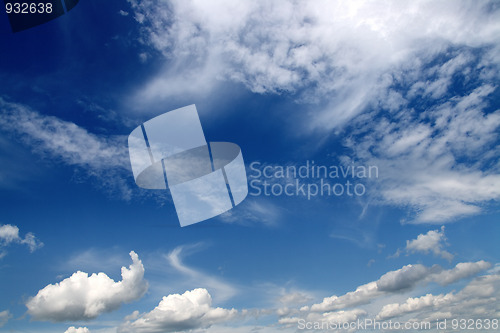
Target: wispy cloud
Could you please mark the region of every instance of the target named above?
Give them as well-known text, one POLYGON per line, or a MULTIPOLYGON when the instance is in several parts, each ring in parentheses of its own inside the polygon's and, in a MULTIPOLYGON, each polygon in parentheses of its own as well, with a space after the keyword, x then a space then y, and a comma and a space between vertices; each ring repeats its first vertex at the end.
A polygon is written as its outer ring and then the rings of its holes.
POLYGON ((172 267, 188 278, 191 284, 195 284, 201 287, 213 290, 218 300, 224 301, 236 295, 237 289, 230 284, 221 280, 221 279, 214 277, 185 265, 183 262, 183 256, 191 251, 195 251, 199 249, 200 244, 192 246, 180 246, 171 251, 169 254, 165 256, 172 267))
POLYGON ((257 1, 247 2, 217 1, 209 5, 196 1, 143 1, 129 0, 135 18, 142 28, 141 41, 153 50, 162 54, 169 65, 146 85, 139 88, 134 100, 138 103, 150 103, 194 90, 203 94, 216 89, 218 82, 238 82, 254 93, 284 94, 300 101, 296 108, 306 111, 299 117, 301 130, 324 133, 332 131, 347 134, 346 145, 353 149, 352 159, 378 165, 381 174, 375 202, 410 208, 414 214, 408 220, 418 223, 442 223, 482 212, 484 202, 500 199, 498 148, 493 144, 498 138, 500 113, 488 109, 488 101, 495 92, 500 62, 497 37, 500 33, 500 10, 488 1, 479 3, 471 1, 412 2, 390 1, 382 5, 367 1, 322 1, 316 2, 283 0, 275 2, 257 1))
POLYGON ((28 246, 31 253, 38 249, 42 247, 44 244, 36 238, 34 234, 30 232, 26 234, 23 239, 19 234, 19 228, 14 225, 7 224, 5 225, 0 225, 0 259, 6 255, 6 253, 3 249, 11 244, 22 244, 28 246))
POLYGON ((0 327, 4 326, 7 322, 12 316, 8 310, 5 310, 0 312, 0 327))
POLYGON ((195 1, 143 1, 129 0, 136 20, 143 27, 141 41, 164 55, 171 64, 139 92, 137 100, 155 100, 191 91, 192 87, 204 93, 219 81, 239 82, 255 93, 285 93, 297 96, 304 102, 320 102, 326 106, 311 119, 312 128, 333 128, 344 124, 358 114, 389 85, 380 78, 400 65, 414 62, 416 57, 426 62, 450 45, 477 47, 495 45, 500 26, 497 13, 486 2, 479 5, 473 2, 419 2, 405 3, 390 1, 381 8, 379 4, 366 1, 321 1, 317 2, 280 0, 271 3, 264 1, 241 2, 225 1, 213 2, 209 5, 195 1))
POLYGON ((73 167, 79 171, 79 175, 93 180, 96 186, 113 195, 129 201, 135 193, 145 193, 131 186, 131 173, 126 140, 126 136, 107 136, 94 134, 74 123, 63 120, 53 116, 44 115, 22 104, 7 101, 0 97, 0 127, 3 131, 24 144, 47 163, 62 163, 73 167))

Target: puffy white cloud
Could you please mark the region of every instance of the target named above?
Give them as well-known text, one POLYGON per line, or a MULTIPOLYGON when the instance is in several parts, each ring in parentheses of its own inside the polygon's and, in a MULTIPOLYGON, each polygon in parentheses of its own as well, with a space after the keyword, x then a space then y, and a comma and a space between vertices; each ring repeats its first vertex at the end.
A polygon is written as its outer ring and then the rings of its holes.
POLYGON ((8 321, 12 316, 8 310, 5 310, 0 312, 0 327, 3 327, 8 321))
POLYGON ((150 312, 144 314, 134 321, 123 324, 117 332, 159 333, 189 331, 194 329, 211 327, 213 324, 227 321, 233 318, 237 315, 237 310, 233 309, 216 308, 212 307, 212 300, 211 296, 206 289, 200 288, 191 291, 187 291, 181 295, 179 294, 173 294, 163 297, 158 306, 150 312))
POLYGON ((13 243, 19 244, 23 244, 29 246, 30 252, 34 252, 37 249, 43 246, 43 243, 38 240, 33 233, 27 233, 23 239, 19 235, 19 228, 14 225, 7 224, 5 225, 0 225, 0 260, 6 253, 1 249, 13 243))
POLYGON ((335 295, 324 298, 321 303, 314 304, 310 307, 304 307, 302 311, 322 312, 345 309, 351 307, 366 304, 377 298, 391 294, 407 291, 414 289, 417 285, 432 282, 436 282, 442 285, 447 285, 472 276, 491 267, 491 264, 484 261, 459 263, 453 269, 445 270, 441 267, 437 265, 430 267, 419 264, 413 265, 406 265, 400 269, 388 272, 384 274, 377 280, 360 286, 355 290, 340 296, 335 295))
POLYGON ((90 330, 86 327, 81 327, 75 328, 74 326, 70 326, 65 332, 66 333, 90 333, 90 330))
POLYGON ((121 272, 122 280, 117 282, 110 278, 104 273, 93 274, 90 276, 86 273, 79 271, 75 273, 70 277, 58 283, 49 285, 42 289, 26 303, 28 313, 38 320, 49 320, 55 322, 73 320, 84 320, 96 318, 100 314, 118 309, 122 303, 127 303, 141 298, 148 289, 148 284, 144 279, 144 268, 141 261, 136 253, 132 251, 130 255, 133 262, 128 268, 122 267, 121 272))
POLYGON ((443 285, 447 285, 468 277, 472 276, 478 273, 491 267, 491 264, 483 260, 475 262, 458 263, 453 269, 440 271, 440 272, 433 275, 433 280, 443 285))
POLYGON ((433 307, 438 307, 443 304, 451 301, 455 296, 451 294, 443 295, 439 295, 435 296, 431 294, 426 295, 418 298, 408 298, 406 302, 400 305, 396 303, 390 304, 385 305, 382 309, 377 316, 377 319, 382 320, 402 315, 408 313, 415 312, 426 308, 433 307))
POLYGON ((445 259, 449 260, 453 260, 453 255, 447 251, 443 249, 443 244, 446 240, 444 232, 445 227, 441 226, 441 231, 437 230, 431 230, 424 234, 418 234, 417 239, 411 240, 406 241, 406 251, 411 252, 409 253, 418 252, 426 253, 432 252, 435 256, 440 256, 445 259))
MULTIPOLYGON (((360 286, 355 290, 340 296, 325 297, 322 302, 308 306, 304 306, 299 309, 287 309, 283 311, 278 322, 285 327, 297 327, 298 320, 305 320, 311 322, 352 322, 363 316, 372 316, 378 320, 384 320, 395 317, 402 317, 408 314, 419 314, 423 319, 435 321, 437 319, 450 318, 451 313, 465 315, 466 311, 483 311, 483 309, 473 309, 474 304, 483 306, 488 301, 496 301, 495 296, 499 289, 495 289, 499 282, 500 276, 490 270, 486 276, 477 277, 458 293, 452 292, 448 294, 435 295, 429 294, 419 297, 410 297, 403 303, 388 303, 387 299, 413 292, 431 282, 447 285, 472 276, 491 267, 489 263, 482 261, 476 262, 460 263, 451 269, 445 270, 437 265, 427 267, 419 264, 415 265, 407 265, 397 270, 385 273, 378 280, 360 286)), ((484 313, 492 314, 496 310, 490 309, 484 313)), ((400 318, 402 322, 409 318, 400 318)))
POLYGON ((349 307, 368 303, 372 299, 382 294, 379 290, 376 282, 371 282, 364 285, 358 287, 355 291, 346 293, 345 295, 339 296, 333 296, 324 298, 322 302, 318 304, 313 304, 311 307, 311 311, 322 312, 341 309, 349 307))
POLYGON ((448 318, 494 318, 495 314, 498 309, 500 292, 500 275, 496 274, 492 274, 478 277, 473 280, 464 288, 457 293, 453 292, 446 294, 435 295, 429 294, 415 298, 410 297, 403 303, 393 303, 385 305, 377 315, 377 319, 382 320, 391 318, 400 317, 410 314, 415 318, 427 321, 448 318))
POLYGON ((431 269, 427 267, 420 264, 414 265, 407 265, 397 270, 389 272, 381 276, 379 280, 376 282, 377 290, 381 291, 390 292, 396 292, 413 288, 416 284, 422 281, 426 278, 431 274, 431 269))

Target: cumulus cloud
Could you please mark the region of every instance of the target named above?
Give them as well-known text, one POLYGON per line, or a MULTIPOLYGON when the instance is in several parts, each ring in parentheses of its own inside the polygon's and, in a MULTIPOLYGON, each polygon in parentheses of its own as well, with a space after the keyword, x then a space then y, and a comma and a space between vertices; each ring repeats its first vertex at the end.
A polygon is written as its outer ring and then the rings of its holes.
POLYGON ((324 298, 322 302, 318 304, 313 304, 311 307, 311 311, 318 312, 322 312, 341 309, 357 305, 369 303, 368 302, 372 299, 381 294, 382 294, 378 289, 376 282, 372 282, 358 287, 355 291, 349 292, 341 296, 333 296, 324 298))
POLYGON ((90 333, 90 330, 88 328, 84 327, 80 327, 76 328, 73 326, 71 327, 70 327, 64 332, 67 333, 90 333))
POLYGON ((301 130, 338 132, 351 126, 356 129, 344 143, 353 150, 352 158, 358 162, 378 166, 382 172, 373 202, 409 207, 414 215, 408 220, 419 223, 441 223, 481 212, 483 203, 500 199, 498 148, 493 143, 499 138, 500 112, 488 109, 488 99, 496 92, 499 64, 500 9, 489 1, 479 3, 472 1, 422 1, 414 2, 388 1, 383 4, 367 1, 263 1, 236 2, 225 0, 208 3, 197 1, 129 0, 135 20, 142 26, 141 42, 164 55, 168 66, 136 93, 135 102, 153 104, 160 100, 193 94, 205 94, 217 87, 217 82, 238 82, 254 93, 286 94, 301 102, 297 108, 306 111, 300 122, 301 130))
POLYGON ((233 318, 237 315, 237 310, 233 309, 216 308, 212 307, 212 300, 211 296, 206 289, 200 288, 191 291, 187 291, 181 295, 179 294, 172 294, 164 297, 156 308, 149 312, 142 315, 137 319, 131 322, 126 322, 117 331, 121 333, 133 332, 142 333, 155 333, 178 332, 210 327, 213 324, 227 321, 233 318))
POLYGON ((122 280, 117 282, 110 278, 104 273, 92 274, 92 275, 79 271, 75 273, 70 277, 58 283, 49 285, 42 289, 26 303, 28 313, 38 320, 47 320, 55 322, 93 319, 104 313, 118 309, 122 303, 129 303, 142 297, 148 289, 148 284, 144 279, 144 268, 141 261, 136 253, 132 251, 130 255, 133 262, 128 268, 122 267, 121 272, 122 280))
POLYGON ((377 290, 387 292, 397 292, 407 290, 412 288, 418 283, 422 281, 426 278, 431 274, 433 269, 419 264, 414 265, 407 265, 397 270, 386 273, 380 277, 380 279, 376 282, 377 290))
POLYGON ((457 312, 456 308, 461 300, 469 299, 469 306, 473 304, 473 299, 481 298, 482 304, 496 292, 489 287, 485 290, 473 292, 481 286, 489 286, 493 283, 490 277, 477 277, 458 293, 452 293, 435 296, 431 294, 420 297, 409 297, 404 304, 394 303, 387 304, 385 300, 392 295, 410 293, 427 284, 433 282, 444 286, 473 276, 491 267, 490 263, 482 261, 456 264, 454 268, 446 270, 437 265, 427 267, 419 264, 415 265, 407 265, 399 269, 385 273, 377 280, 360 286, 355 290, 340 296, 325 297, 321 303, 317 303, 310 306, 304 306, 297 310, 290 309, 282 314, 279 323, 286 327, 296 327, 298 321, 302 319, 313 322, 350 322, 355 321, 359 318, 370 314, 380 304, 384 304, 378 312, 372 315, 379 320, 383 320, 411 313, 433 309, 436 314, 446 312, 457 312), (488 283, 480 284, 484 279, 487 279, 488 283), (451 304, 455 304, 455 308, 451 310, 451 304), (369 307, 362 306, 371 303, 369 307))
POLYGON ((491 264, 483 260, 475 262, 458 263, 453 269, 441 271, 433 275, 433 280, 443 285, 447 285, 456 282, 460 280, 474 275, 478 273, 491 267, 491 264))
POLYGON ((427 254, 427 253, 431 252, 435 255, 443 258, 449 260, 453 260, 453 255, 447 251, 443 249, 443 243, 447 240, 444 233, 445 227, 441 226, 441 231, 437 230, 431 230, 424 234, 418 234, 417 239, 411 240, 406 241, 406 249, 409 253, 420 252, 427 254))
POLYGON ((5 225, 0 225, 0 259, 7 254, 1 249, 12 244, 23 244, 29 247, 31 253, 43 246, 43 243, 38 240, 33 233, 30 232, 26 234, 24 238, 20 237, 19 232, 19 228, 14 225, 7 224, 5 225))
POLYGON ((12 316, 8 310, 5 310, 0 312, 0 327, 3 327, 8 321, 12 316))
POLYGON ((383 320, 398 316, 409 313, 415 312, 426 308, 433 307, 438 307, 443 304, 451 301, 454 296, 451 294, 443 295, 439 295, 435 296, 431 294, 426 295, 418 298, 408 298, 404 304, 400 304, 394 303, 385 305, 382 309, 377 316, 377 319, 383 320))
POLYGON ((478 318, 494 318, 499 305, 500 287, 500 275, 494 274, 477 277, 464 288, 457 293, 453 292, 438 295, 428 294, 424 296, 414 298, 410 297, 403 303, 393 303, 384 305, 378 314, 376 318, 382 320, 411 314, 413 318, 430 321, 431 320, 450 318, 459 318, 463 316, 469 319, 478 318))
POLYGON ((355 290, 340 296, 335 295, 324 298, 321 303, 314 304, 310 307, 304 307, 302 311, 323 312, 335 310, 340 310, 351 307, 366 304, 379 297, 411 290, 420 284, 425 284, 431 282, 435 282, 443 285, 447 285, 472 276, 491 267, 490 263, 482 261, 477 262, 459 263, 453 269, 445 270, 441 267, 437 265, 429 267, 420 264, 412 265, 406 265, 400 269, 388 272, 384 274, 377 280, 360 286, 355 290))

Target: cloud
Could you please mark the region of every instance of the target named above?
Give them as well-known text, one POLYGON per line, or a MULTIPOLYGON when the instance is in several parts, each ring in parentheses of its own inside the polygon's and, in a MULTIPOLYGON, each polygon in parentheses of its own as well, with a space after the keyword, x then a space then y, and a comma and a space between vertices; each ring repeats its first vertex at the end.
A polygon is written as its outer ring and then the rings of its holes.
POLYGON ((410 253, 419 252, 426 253, 432 252, 434 255, 439 256, 450 261, 453 259, 453 255, 447 251, 442 249, 443 245, 446 239, 444 232, 445 228, 443 225, 441 228, 441 232, 438 230, 431 230, 424 234, 419 234, 415 240, 407 241, 406 246, 406 251, 410 253))
POLYGON ((417 223, 441 223, 480 213, 485 203, 500 198, 500 168, 498 149, 493 143, 499 138, 500 112, 488 109, 488 102, 496 91, 499 63, 500 10, 492 2, 450 1, 386 2, 382 5, 369 1, 293 1, 289 0, 238 2, 222 0, 207 4, 200 1, 129 1, 134 17, 143 30, 139 39, 146 46, 142 53, 161 54, 168 65, 146 84, 139 87, 132 103, 153 105, 158 101, 196 94, 217 96, 219 82, 236 82, 257 94, 281 94, 297 100, 299 132, 322 133, 348 131, 345 145, 353 149, 352 160, 380 167, 381 176, 373 193, 375 203, 389 204, 411 209, 410 221, 417 223))
POLYGON ((228 223, 232 223, 245 226, 262 225, 270 227, 274 227, 278 225, 283 213, 280 207, 268 201, 261 200, 260 202, 257 198, 247 199, 235 210, 230 210, 220 215, 220 219, 224 222, 228 223))
POLYGON ((104 313, 118 309, 122 303, 129 303, 142 297, 148 289, 148 284, 144 279, 144 268, 141 261, 133 250, 130 254, 133 262, 128 268, 122 266, 121 273, 123 280, 116 282, 103 273, 94 274, 90 276, 86 273, 79 271, 75 273, 70 277, 58 283, 49 285, 39 291, 36 296, 30 298, 26 304, 29 314, 37 320, 47 320, 55 322, 84 320, 93 319, 104 313))
POLYGON ((28 246, 31 253, 43 246, 43 243, 38 240, 33 233, 27 233, 23 239, 19 235, 19 228, 14 225, 7 224, 5 225, 0 225, 0 259, 7 254, 1 248, 8 246, 13 243, 16 244, 23 244, 28 246))
POLYGON ((3 327, 8 321, 12 316, 8 310, 5 310, 0 312, 0 327, 3 327))
POLYGON ((355 291, 346 293, 345 295, 339 296, 333 296, 324 298, 322 302, 318 304, 313 304, 310 309, 314 312, 322 312, 336 310, 367 303, 372 299, 382 294, 378 289, 376 282, 372 282, 364 285, 359 286, 355 291))
POLYGON ((67 333, 90 333, 90 330, 88 328, 84 327, 80 327, 76 328, 73 326, 71 327, 70 327, 64 332, 67 333))
POLYGON ((393 303, 384 305, 376 317, 379 320, 385 320, 390 318, 401 317, 410 313, 412 317, 422 320, 433 321, 438 319, 455 318, 459 318, 462 316, 469 319, 482 318, 494 318, 499 305, 500 287, 500 275, 495 274, 478 277, 470 282, 467 286, 457 293, 453 292, 438 295, 428 294, 424 296, 413 298, 409 298, 403 303, 393 303))
POLYGON ((122 136, 98 136, 71 122, 65 121, 53 116, 43 115, 21 104, 9 102, 0 97, 0 128, 6 133, 10 134, 28 146, 37 154, 43 157, 47 156, 56 161, 85 170, 86 175, 99 178, 100 186, 118 194, 125 199, 130 199, 131 191, 125 179, 130 170, 128 153, 126 147, 126 138, 122 136))
MULTIPOLYGON (((453 293, 435 296, 431 294, 420 297, 409 297, 404 304, 394 303, 387 304, 387 299, 413 292, 418 288, 433 282, 444 286, 472 276, 491 267, 491 264, 484 261, 480 261, 473 263, 459 263, 453 269, 445 270, 437 265, 427 267, 419 264, 415 265, 406 265, 400 269, 383 274, 378 280, 364 284, 352 291, 340 296, 332 296, 324 298, 322 302, 308 306, 304 306, 299 309, 287 309, 280 317, 278 323, 286 327, 297 327, 298 320, 305 320, 311 322, 352 322, 363 316, 372 316, 378 320, 383 320, 407 314, 430 309, 440 315, 445 312, 456 311, 448 306, 453 303, 456 308, 461 300, 471 298, 469 306, 473 304, 473 297, 479 297, 482 304, 496 292, 490 287, 482 291, 476 290, 482 284, 478 282, 492 277, 477 277, 458 293, 453 293), (382 304, 381 308, 377 307, 382 304)), ((493 282, 489 282, 484 284, 489 286, 493 282)))
POLYGON ((229 310, 218 307, 216 308, 212 307, 212 300, 211 296, 206 289, 200 288, 191 291, 187 291, 181 295, 179 294, 172 294, 164 297, 156 308, 149 312, 141 316, 133 322, 126 322, 117 331, 123 333, 129 332, 146 333, 160 333, 190 331, 195 329, 206 328, 216 323, 224 322, 234 318, 237 314, 237 310, 233 309, 229 310))
MULTIPOLYGON (((472 2, 433 2, 427 1, 408 3, 390 1, 382 5, 366 1, 347 2, 335 1, 319 1, 315 2, 282 0, 271 3, 265 1, 237 2, 220 0, 208 5, 200 1, 143 1, 129 0, 136 20, 142 27, 141 41, 164 55, 170 65, 141 90, 138 96, 143 99, 160 99, 197 89, 205 92, 220 81, 239 82, 255 93, 285 93, 299 96, 304 101, 327 100, 326 106, 312 120, 314 127, 331 128, 344 123, 359 113, 378 95, 381 76, 404 64, 413 62, 417 56, 425 60, 444 51, 451 44, 478 48, 497 44, 496 34, 500 29, 497 11, 491 9, 487 2, 479 6, 472 2)), ((460 64, 449 64, 450 70, 442 70, 443 77, 460 64)))
POLYGON ((98 169, 113 167, 125 167, 129 162, 127 152, 122 143, 122 137, 106 138, 93 134, 71 122, 65 121, 53 116, 43 115, 21 104, 8 102, 0 97, 0 108, 2 115, 0 125, 3 129, 19 136, 38 153, 46 153, 54 155, 70 165, 86 166, 98 169))
POLYGON ((389 272, 382 275, 378 281, 376 281, 376 286, 378 291, 389 292, 398 292, 410 289, 414 287, 418 283, 422 281, 426 278, 431 274, 432 269, 427 267, 420 264, 414 265, 407 265, 398 270, 389 272))
POLYGON ((361 164, 377 165, 380 171, 378 181, 370 183, 373 202, 393 205, 410 208, 414 216, 409 217, 411 223, 440 223, 453 221, 461 217, 480 213, 487 203, 500 199, 500 173, 497 142, 499 138, 500 118, 500 111, 491 107, 489 101, 498 89, 494 86, 486 83, 476 88, 464 90, 462 96, 452 96, 448 99, 440 99, 427 103, 420 109, 402 107, 390 112, 385 109, 375 111, 368 117, 352 123, 353 134, 345 141, 346 146, 352 149, 354 160, 361 164))
POLYGON ((186 251, 195 250, 200 245, 194 245, 192 246, 180 246, 171 251, 166 257, 166 258, 172 267, 189 278, 190 283, 197 284, 202 284, 202 286, 212 290, 217 294, 217 300, 223 301, 233 297, 237 292, 234 287, 227 283, 204 273, 196 270, 185 265, 182 260, 183 256, 186 251))
POLYGON ((444 270, 438 273, 433 276, 433 280, 437 282, 442 285, 447 285, 456 282, 460 280, 474 275, 478 273, 491 267, 491 264, 483 260, 475 262, 459 263, 451 270, 444 270))
POLYGON ((447 285, 472 276, 491 267, 491 264, 484 261, 479 261, 474 263, 459 263, 453 269, 443 270, 441 266, 436 265, 429 267, 420 264, 404 266, 400 269, 388 272, 384 274, 377 280, 360 286, 355 290, 340 296, 335 295, 324 298, 321 303, 314 304, 310 307, 305 307, 303 311, 322 312, 335 310, 339 310, 355 306, 366 304, 377 298, 391 294, 404 292, 414 289, 417 285, 432 282, 436 282, 442 285, 447 285))

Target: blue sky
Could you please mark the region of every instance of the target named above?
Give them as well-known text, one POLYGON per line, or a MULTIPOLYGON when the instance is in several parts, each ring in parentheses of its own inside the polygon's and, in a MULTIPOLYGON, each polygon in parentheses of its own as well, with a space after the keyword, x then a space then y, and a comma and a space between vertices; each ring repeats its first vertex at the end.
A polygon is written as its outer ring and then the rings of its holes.
MULTIPOLYGON (((412 2, 266 1, 103 1, 83 0, 72 11, 50 22, 13 35, 4 14, 0 22, 0 273, 0 332, 122 333, 129 332, 300 332, 303 323, 354 322, 360 320, 432 322, 464 318, 482 321, 500 319, 499 220, 500 179, 499 8, 495 1, 416 1, 412 2), (377 166, 378 177, 325 179, 332 184, 353 181, 367 190, 359 196, 249 195, 240 205, 220 216, 181 229, 169 191, 139 189, 133 180, 126 140, 132 130, 156 115, 195 103, 207 141, 229 141, 240 145, 250 181, 256 177, 249 165, 257 161, 260 168, 299 167, 311 162, 328 167, 377 166)), ((297 179, 268 178, 277 188, 297 179)), ((320 179, 299 179, 302 185, 318 184, 320 179)))

